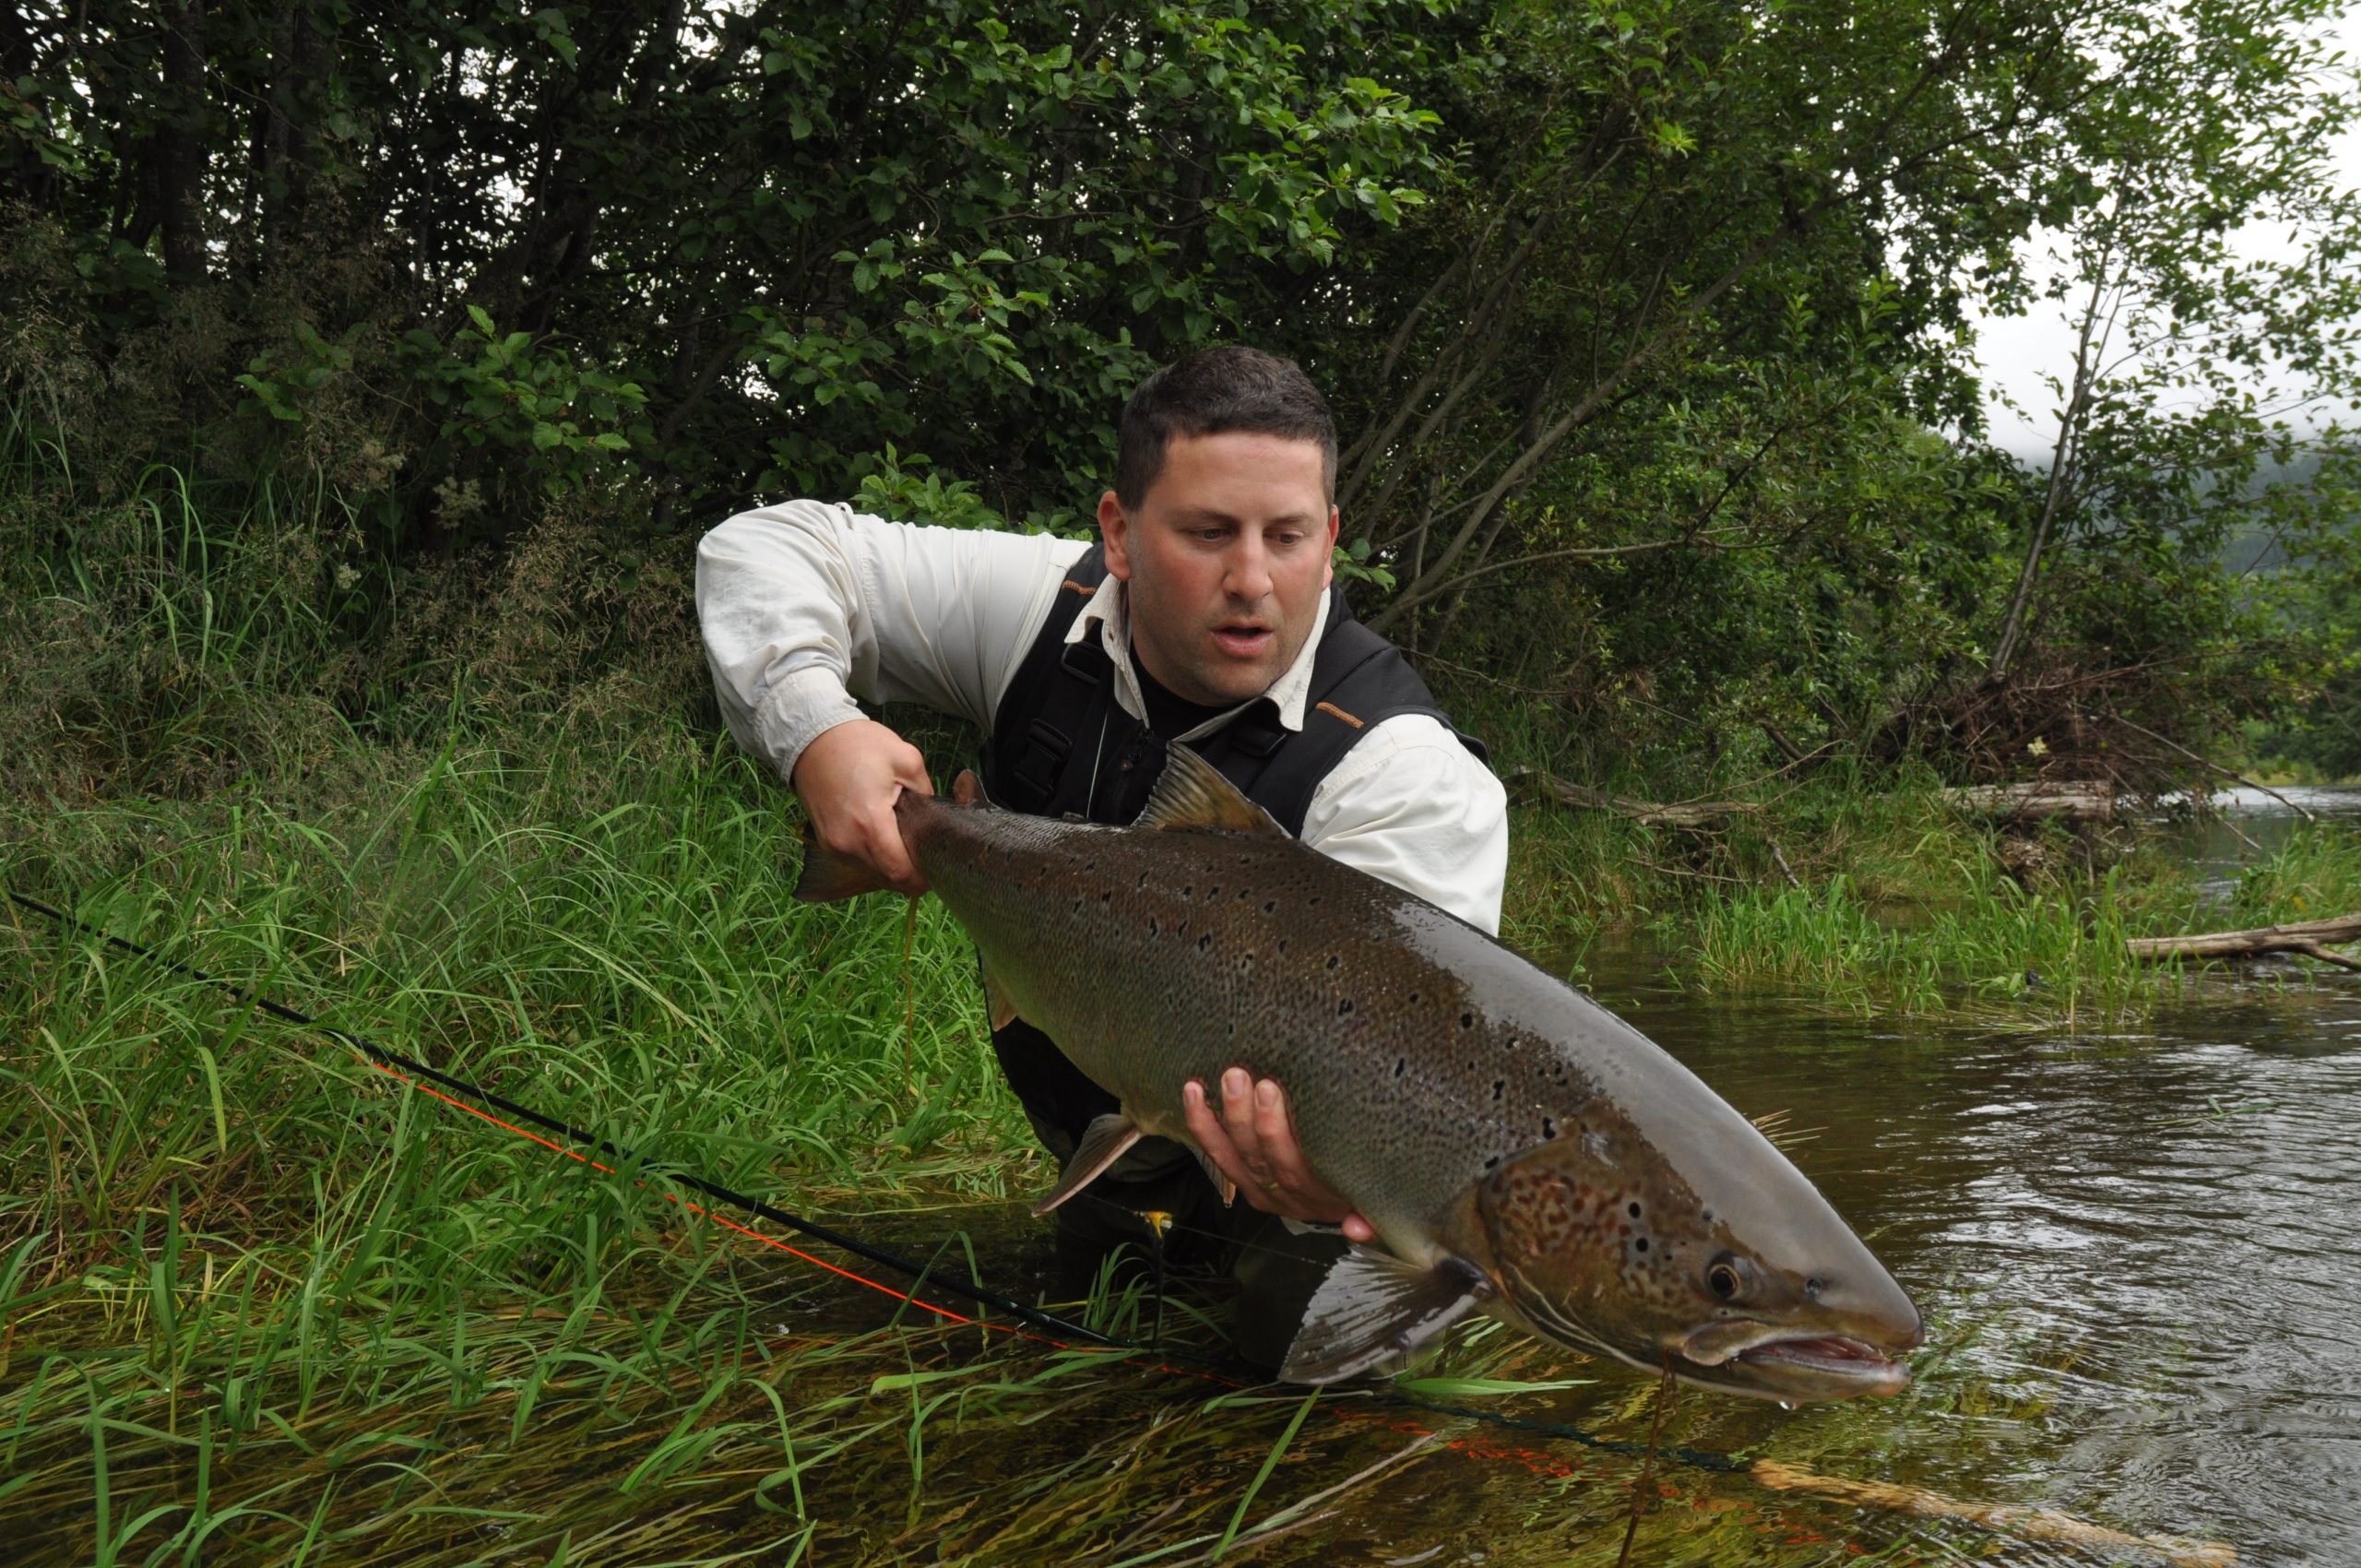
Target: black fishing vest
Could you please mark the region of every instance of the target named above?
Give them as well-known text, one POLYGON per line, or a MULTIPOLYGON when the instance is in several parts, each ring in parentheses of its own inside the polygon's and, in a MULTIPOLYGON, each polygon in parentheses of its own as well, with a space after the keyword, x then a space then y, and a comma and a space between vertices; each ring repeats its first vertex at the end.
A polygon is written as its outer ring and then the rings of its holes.
MULTIPOLYGON (((1107 576, 1103 547, 1095 545, 1068 572, 1051 610, 1005 693, 984 748, 980 772, 986 793, 996 805, 1033 815, 1071 816, 1121 826, 1137 817, 1164 766, 1166 744, 1115 700, 1115 667, 1096 636, 1068 644, 1068 632, 1107 576)), ((1316 787, 1361 738, 1388 718, 1422 712, 1451 727, 1427 686, 1397 648, 1354 618, 1339 587, 1332 587, 1321 642, 1315 651, 1302 731, 1288 731, 1267 696, 1248 705, 1216 731, 1186 742, 1293 836, 1299 837, 1316 787)), ((1020 1020, 994 1033, 994 1044, 1006 1075, 1046 1146, 1065 1160, 1093 1117, 1116 1109, 1117 1100, 1074 1067, 1044 1034, 1020 1020)), ((1479 762, 1488 756, 1479 742, 1453 731, 1479 762)))
MULTIPOLYGON (((1070 568, 1048 616, 1008 688, 983 751, 980 779, 994 804, 1031 814, 1071 816, 1121 826, 1136 818, 1163 767, 1165 743, 1116 702, 1114 665, 1096 636, 1067 643, 1074 623, 1107 577, 1103 546, 1095 546, 1070 568)), ((1326 623, 1314 658, 1302 731, 1288 731, 1267 696, 1248 705, 1220 728, 1188 743, 1292 835, 1299 837, 1314 791, 1357 742, 1388 718, 1422 712, 1451 727, 1428 688, 1400 650, 1354 618, 1339 586, 1331 586, 1326 623)), ((1489 754, 1479 742, 1463 734, 1457 738, 1481 761, 1489 754)))

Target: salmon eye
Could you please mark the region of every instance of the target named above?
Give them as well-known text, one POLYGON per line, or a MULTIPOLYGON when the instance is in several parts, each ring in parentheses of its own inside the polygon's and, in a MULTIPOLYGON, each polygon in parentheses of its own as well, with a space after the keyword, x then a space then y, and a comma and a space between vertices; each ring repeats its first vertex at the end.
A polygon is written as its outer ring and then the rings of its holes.
POLYGON ((1715 1296, 1726 1302, 1738 1300, 1745 1288, 1746 1275, 1741 1260, 1724 1253, 1709 1265, 1706 1272, 1706 1284, 1715 1296))

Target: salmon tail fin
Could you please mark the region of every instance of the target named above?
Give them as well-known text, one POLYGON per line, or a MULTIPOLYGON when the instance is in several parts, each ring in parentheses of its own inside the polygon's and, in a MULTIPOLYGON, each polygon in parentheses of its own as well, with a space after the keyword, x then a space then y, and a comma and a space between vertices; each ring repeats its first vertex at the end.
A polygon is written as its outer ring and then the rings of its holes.
POLYGON ((807 819, 802 829, 802 863, 792 895, 797 901, 807 903, 835 902, 890 886, 873 870, 852 859, 836 854, 819 842, 812 824, 807 819))
POLYGON ((1100 1175, 1144 1136, 1142 1129, 1128 1116, 1119 1111, 1103 1114, 1092 1121, 1055 1187, 1032 1211, 1036 1218, 1050 1213, 1100 1175))
POLYGON ((1335 1264, 1316 1292, 1278 1375, 1290 1383, 1324 1384, 1353 1376, 1414 1349, 1477 1306, 1491 1288, 1477 1269, 1452 1258, 1424 1269, 1376 1249, 1356 1246, 1335 1264))
POLYGON ((1167 747, 1168 762, 1134 826, 1178 830, 1215 830, 1290 837, 1266 812, 1248 799, 1230 780, 1193 751, 1176 743, 1167 747))

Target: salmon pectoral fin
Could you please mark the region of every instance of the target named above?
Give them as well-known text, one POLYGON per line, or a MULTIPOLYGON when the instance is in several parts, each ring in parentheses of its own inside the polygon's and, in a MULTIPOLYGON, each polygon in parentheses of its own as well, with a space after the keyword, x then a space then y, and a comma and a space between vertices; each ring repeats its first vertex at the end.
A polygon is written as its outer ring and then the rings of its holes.
POLYGON ((1093 1120, 1053 1190, 1032 1211, 1037 1218, 1051 1212, 1101 1174, 1143 1136, 1143 1131, 1128 1115, 1111 1111, 1093 1120))
POLYGON ((1453 1258, 1425 1269, 1376 1249, 1356 1246, 1334 1266, 1314 1296, 1278 1375, 1287 1383, 1324 1384, 1357 1375, 1388 1359, 1408 1353, 1476 1307, 1491 1288, 1477 1270, 1453 1258))

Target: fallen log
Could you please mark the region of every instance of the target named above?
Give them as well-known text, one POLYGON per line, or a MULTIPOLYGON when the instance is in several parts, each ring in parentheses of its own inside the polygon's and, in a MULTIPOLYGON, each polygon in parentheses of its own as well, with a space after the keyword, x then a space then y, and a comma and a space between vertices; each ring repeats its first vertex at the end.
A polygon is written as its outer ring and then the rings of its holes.
POLYGON ((1568 781, 1539 768, 1520 766, 1503 776, 1505 782, 1539 793, 1570 808, 1609 811, 1646 825, 1698 829, 1713 826, 1733 815, 1759 812, 1761 806, 1748 802, 1698 802, 1658 803, 1616 796, 1568 781))
POLYGON ((2117 809, 2116 790, 2110 781, 2039 781, 1952 788, 1942 790, 1944 801, 1954 808, 1969 814, 2011 820, 2062 818, 2072 820, 2111 820, 2117 809))
POLYGON ((2128 939, 2126 945, 2133 957, 2150 959, 2175 957, 2246 957, 2278 953, 2294 953, 2361 973, 2361 962, 2325 950, 2325 945, 2361 942, 2361 913, 2340 918, 2240 931, 2212 932, 2186 936, 2128 939))

